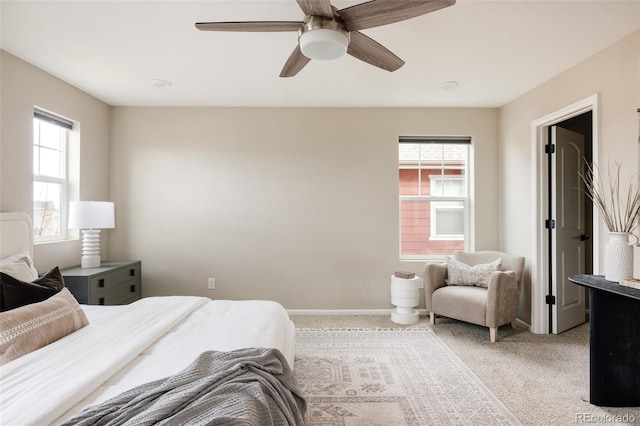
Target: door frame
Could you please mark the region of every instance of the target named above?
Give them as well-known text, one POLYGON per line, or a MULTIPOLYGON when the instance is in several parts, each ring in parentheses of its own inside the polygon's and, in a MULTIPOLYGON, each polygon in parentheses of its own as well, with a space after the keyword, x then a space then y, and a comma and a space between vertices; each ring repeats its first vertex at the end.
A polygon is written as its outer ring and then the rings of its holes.
MULTIPOLYGON (((546 297, 548 293, 548 282, 549 266, 548 233, 545 227, 544 222, 547 217, 549 195, 548 190, 548 179, 547 160, 544 147, 549 141, 548 130, 551 126, 581 114, 592 111, 592 159, 593 163, 598 163, 599 141, 598 118, 598 93, 588 97, 533 121, 531 127, 532 169, 533 173, 532 182, 533 206, 535 206, 533 228, 534 232, 533 247, 534 258, 531 269, 531 318, 530 331, 537 334, 549 334, 549 318, 546 297)), ((599 217, 593 205, 593 274, 599 274, 599 258, 600 232, 599 217)))

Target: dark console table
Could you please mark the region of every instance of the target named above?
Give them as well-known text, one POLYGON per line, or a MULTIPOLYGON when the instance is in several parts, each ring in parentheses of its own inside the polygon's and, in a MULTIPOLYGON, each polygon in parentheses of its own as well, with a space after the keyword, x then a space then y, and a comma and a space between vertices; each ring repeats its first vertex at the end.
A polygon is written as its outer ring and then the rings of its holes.
POLYGON ((640 406, 640 289, 623 286, 615 282, 605 280, 603 275, 574 275, 569 277, 570 282, 590 288, 590 401, 593 405, 616 407, 631 407, 640 406))

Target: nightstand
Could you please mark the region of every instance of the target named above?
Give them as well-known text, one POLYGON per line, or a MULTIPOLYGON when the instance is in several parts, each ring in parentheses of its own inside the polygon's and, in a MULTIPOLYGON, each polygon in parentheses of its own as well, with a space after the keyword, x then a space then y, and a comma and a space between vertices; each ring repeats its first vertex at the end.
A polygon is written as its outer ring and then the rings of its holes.
POLYGON ((419 322, 419 312, 415 309, 419 304, 419 289, 424 288, 423 279, 417 276, 407 279, 397 277, 393 275, 391 277, 391 303, 397 307, 391 311, 391 318, 393 322, 407 325, 419 322))
POLYGON ((112 262, 102 262, 100 267, 90 268, 73 267, 61 270, 67 288, 81 304, 98 305, 120 305, 130 303, 141 298, 141 261, 114 261, 112 262))

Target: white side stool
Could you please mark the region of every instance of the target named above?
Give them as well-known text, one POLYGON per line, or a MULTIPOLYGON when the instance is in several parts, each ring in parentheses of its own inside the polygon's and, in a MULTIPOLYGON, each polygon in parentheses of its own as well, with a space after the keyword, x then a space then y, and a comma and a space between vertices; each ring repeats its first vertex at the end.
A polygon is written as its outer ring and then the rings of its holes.
POLYGON ((401 324, 416 324, 419 320, 419 316, 418 311, 414 308, 418 306, 419 302, 419 289, 423 287, 423 279, 417 276, 409 279, 399 278, 392 274, 391 279, 391 303, 397 307, 392 310, 391 317, 392 321, 401 324))

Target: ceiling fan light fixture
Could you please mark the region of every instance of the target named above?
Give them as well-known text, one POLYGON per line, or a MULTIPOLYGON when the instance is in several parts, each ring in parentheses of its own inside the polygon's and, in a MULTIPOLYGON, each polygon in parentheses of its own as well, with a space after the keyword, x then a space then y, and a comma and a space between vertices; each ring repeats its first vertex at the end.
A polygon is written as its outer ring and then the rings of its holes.
POLYGON ((333 60, 342 57, 347 51, 349 43, 349 36, 343 32, 337 30, 325 28, 320 28, 308 31, 302 33, 299 38, 299 43, 301 51, 305 56, 311 59, 322 60, 333 60))
POLYGON ((161 88, 167 88, 172 86, 172 84, 170 81, 162 79, 153 79, 152 78, 151 83, 154 87, 161 88))
POLYGON ((457 88, 459 84, 457 81, 449 80, 451 81, 444 81, 441 86, 442 89, 445 90, 453 90, 457 88))

